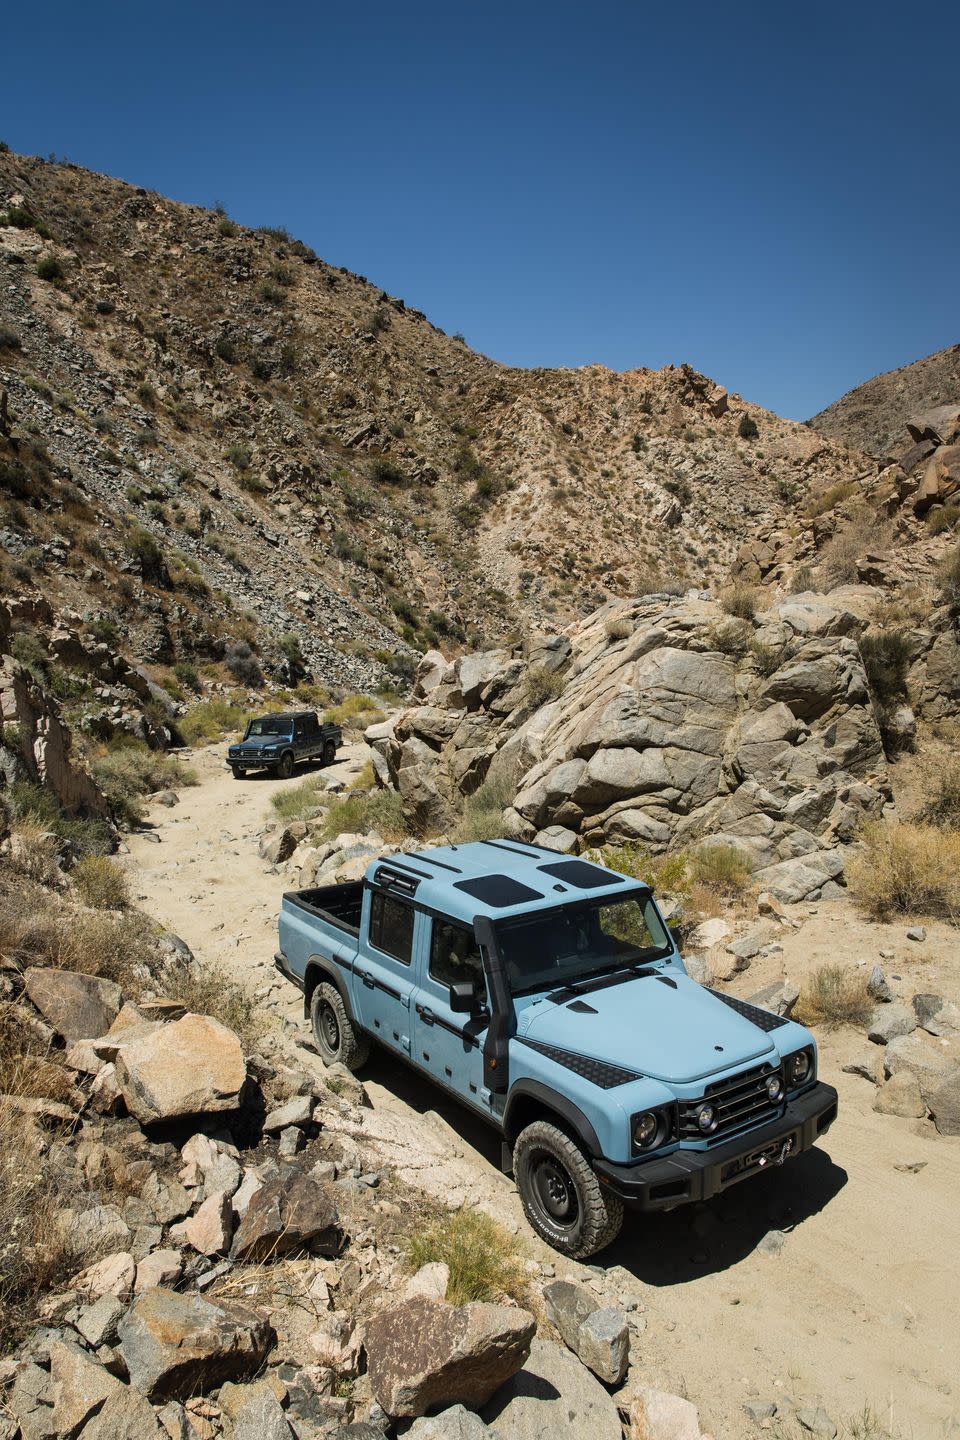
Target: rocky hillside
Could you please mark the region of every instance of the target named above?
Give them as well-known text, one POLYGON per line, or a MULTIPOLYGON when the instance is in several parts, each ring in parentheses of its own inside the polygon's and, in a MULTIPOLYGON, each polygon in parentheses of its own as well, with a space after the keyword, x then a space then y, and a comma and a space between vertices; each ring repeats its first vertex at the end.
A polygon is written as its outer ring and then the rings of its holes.
POLYGON ((906 443, 906 422, 915 415, 939 406, 957 403, 960 396, 960 345, 954 345, 913 363, 873 377, 850 391, 807 422, 812 429, 830 439, 880 457, 898 455, 906 443))
POLYGON ((785 525, 798 501, 878 468, 858 452, 753 406, 685 366, 616 374, 597 366, 561 371, 512 370, 482 356, 364 278, 330 266, 280 228, 244 229, 223 213, 187 206, 74 166, 0 153, 0 363, 6 397, 0 421, 4 589, 40 586, 56 608, 116 625, 133 660, 159 664, 217 661, 237 639, 259 651, 266 669, 293 653, 320 680, 353 688, 407 673, 418 649, 486 641, 579 617, 610 598, 678 582, 705 585, 725 573, 745 532, 785 525))

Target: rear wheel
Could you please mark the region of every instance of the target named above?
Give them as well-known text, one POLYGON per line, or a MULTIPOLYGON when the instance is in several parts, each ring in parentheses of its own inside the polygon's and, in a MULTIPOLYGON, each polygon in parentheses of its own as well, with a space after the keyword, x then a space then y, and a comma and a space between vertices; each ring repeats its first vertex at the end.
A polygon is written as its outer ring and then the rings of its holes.
POLYGON ((618 1198, 604 1191, 596 1175, 576 1142, 556 1126, 546 1121, 537 1121, 525 1128, 517 1139, 513 1152, 514 1174, 527 1219, 541 1237, 563 1254, 580 1259, 594 1254, 610 1243, 619 1232, 623 1219, 623 1204, 618 1198))
POLYGON ((369 1040, 354 1025, 347 1013, 343 1000, 335 986, 329 983, 320 983, 311 996, 311 1021, 314 1039, 322 1060, 327 1066, 339 1063, 352 1071, 360 1068, 367 1060, 370 1047, 369 1040))
POLYGON ((287 752, 282 755, 278 768, 278 773, 280 777, 286 779, 292 776, 294 769, 294 757, 291 752, 287 752))
POLYGON ((322 755, 322 763, 325 767, 331 765, 334 761, 336 753, 336 747, 333 741, 327 741, 324 745, 322 755))

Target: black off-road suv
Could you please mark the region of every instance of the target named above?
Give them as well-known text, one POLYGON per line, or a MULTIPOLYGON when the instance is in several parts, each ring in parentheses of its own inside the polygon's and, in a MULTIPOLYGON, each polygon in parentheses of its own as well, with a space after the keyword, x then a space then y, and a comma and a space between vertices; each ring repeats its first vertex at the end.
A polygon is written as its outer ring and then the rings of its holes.
POLYGON ((235 778, 240 779, 251 769, 275 771, 282 779, 291 776, 298 761, 313 760, 328 766, 333 762, 342 739, 340 727, 332 723, 321 723, 314 711, 299 711, 262 716, 250 721, 241 741, 228 747, 227 762, 235 778))

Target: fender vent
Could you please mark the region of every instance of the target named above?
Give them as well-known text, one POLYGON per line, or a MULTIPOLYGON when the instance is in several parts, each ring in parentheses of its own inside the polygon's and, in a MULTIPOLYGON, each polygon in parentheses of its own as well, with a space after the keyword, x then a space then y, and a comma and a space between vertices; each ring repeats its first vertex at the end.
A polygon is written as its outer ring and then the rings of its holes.
POLYGON ((753 1005, 748 1002, 726 994, 710 989, 710 993, 755 1025, 761 1030, 768 1033, 788 1023, 788 1018, 773 1014, 753 1005))
POLYGON ((611 1089, 641 1078, 640 1073, 626 1068, 613 1065, 608 1062, 526 1039, 519 1042, 524 1044, 603 1089, 611 1089))

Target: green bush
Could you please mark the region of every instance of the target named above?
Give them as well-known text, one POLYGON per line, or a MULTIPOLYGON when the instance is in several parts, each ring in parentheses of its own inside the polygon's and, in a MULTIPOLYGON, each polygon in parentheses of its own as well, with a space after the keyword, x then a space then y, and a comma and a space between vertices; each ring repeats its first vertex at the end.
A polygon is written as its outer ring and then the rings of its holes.
POLYGON ((327 709, 323 717, 324 722, 345 726, 362 719, 363 727, 374 722, 374 716, 381 714, 377 703, 372 697, 361 694, 355 694, 345 698, 337 704, 327 709))
POLYGON ((695 882, 728 899, 740 895, 747 887, 750 880, 751 868, 743 853, 734 844, 703 845, 690 856, 691 873, 695 882))
POLYGON ((130 555, 137 565, 144 580, 158 584, 164 583, 168 577, 162 547, 150 532, 140 527, 135 527, 130 532, 127 539, 127 544, 130 555))
POLYGON ((835 964, 825 964, 813 971, 803 986, 795 1014, 802 1023, 833 1028, 846 1024, 859 1026, 865 1024, 873 1011, 874 1003, 869 993, 866 974, 835 964))
POLYGON ((226 452, 226 458, 237 470, 242 471, 248 470, 252 462, 252 451, 248 445, 238 442, 231 445, 226 452))
POLYGON ((383 458, 375 461, 372 467, 372 477, 376 482, 402 487, 409 483, 409 479, 405 472, 395 463, 387 459, 383 458))
POLYGON ((127 740, 114 744, 108 752, 93 762, 92 773, 118 819, 131 823, 140 819, 144 810, 139 802, 143 796, 165 789, 174 789, 197 783, 195 773, 173 756, 164 752, 152 751, 142 741, 127 740))
POLYGON ((955 529, 960 518, 960 507, 953 505, 940 505, 930 511, 928 515, 928 525, 931 533, 936 534, 955 529))
POLYGON ((64 277, 64 271, 60 262, 55 256, 45 255, 37 262, 36 271, 39 278, 50 283, 59 283, 64 277))
POLYGON ((746 414, 741 417, 738 427, 738 435, 744 439, 755 439, 759 433, 759 430, 755 420, 750 416, 746 414))
POLYGON ((860 640, 859 646, 870 687, 876 700, 881 707, 888 707, 907 696, 907 673, 911 660, 911 649, 909 639, 902 631, 877 631, 865 634, 860 640))
POLYGON ((178 721, 178 728, 188 745, 197 745, 218 740, 227 734, 235 734, 244 730, 248 721, 252 718, 252 712, 243 707, 217 698, 200 702, 187 711, 178 721))
POLYGON ((19 335, 14 331, 5 326, 0 326, 0 349, 19 350, 21 347, 21 341, 19 335))
POLYGON ((297 786, 274 792, 271 798, 271 805, 278 816, 286 821, 302 820, 307 821, 312 819, 322 812, 330 803, 330 794, 323 789, 323 781, 318 777, 313 777, 297 786))

